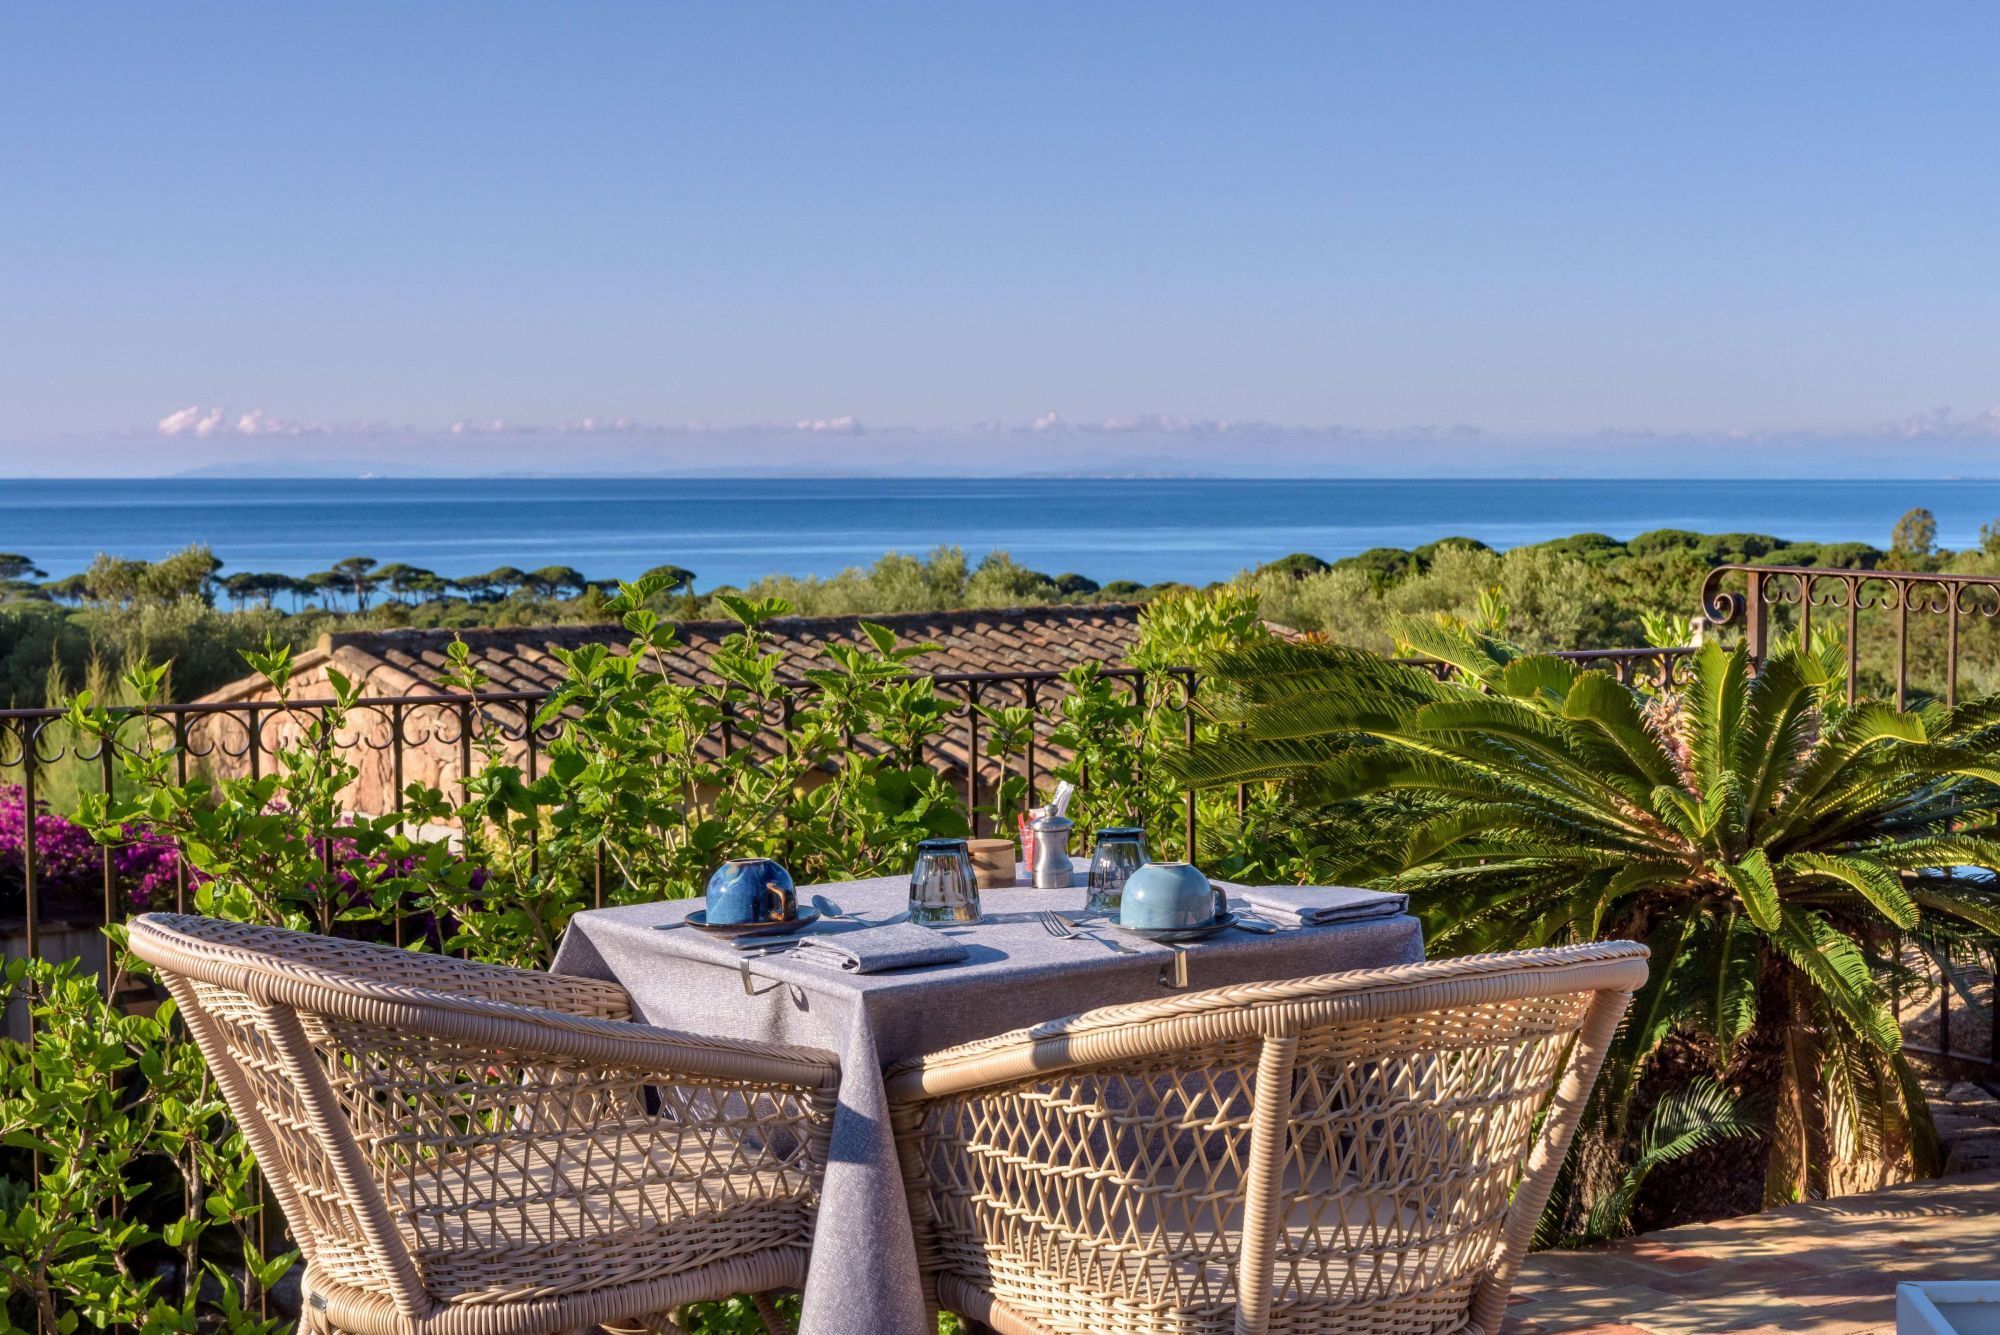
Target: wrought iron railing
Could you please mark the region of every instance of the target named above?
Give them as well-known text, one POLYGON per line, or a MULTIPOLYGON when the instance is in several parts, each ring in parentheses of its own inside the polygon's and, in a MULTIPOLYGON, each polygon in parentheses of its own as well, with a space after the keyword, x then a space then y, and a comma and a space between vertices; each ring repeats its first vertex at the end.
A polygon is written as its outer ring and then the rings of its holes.
MULTIPOLYGON (((1550 656, 1573 663, 1586 670, 1602 670, 1610 673, 1623 685, 1664 690, 1684 680, 1689 659, 1696 651, 1696 645, 1663 648, 1653 647, 1588 649, 1554 651, 1550 656)), ((1444 677, 1452 673, 1451 665, 1433 659, 1399 658, 1392 661, 1409 666, 1422 667, 1444 677)))
POLYGON ((1957 703, 1969 668, 1983 678, 1986 690, 2000 686, 2000 577, 1961 574, 1733 564, 1711 569, 1701 589, 1702 616, 1715 628, 1740 627, 1751 656, 1761 661, 1780 632, 1811 638, 1816 627, 1832 622, 1845 644, 1849 701, 1864 692, 1864 676, 1873 676, 1901 709, 1914 691, 1957 703))
POLYGON ((1907 1051, 1992 1070, 2000 1068, 2000 1028, 1995 1015, 1995 978, 2000 975, 2000 939, 1988 938, 1933 943, 1928 950, 1909 937, 1898 937, 1896 943, 1904 969, 1919 982, 1913 987, 1897 987, 1894 1007, 1907 1051))
MULTIPOLYGON (((1716 629, 1738 628, 1752 659, 1763 660, 1782 634, 1810 643, 1818 630, 1833 629, 1845 655, 1847 697, 1850 703, 1864 695, 1888 696, 1902 709, 1923 698, 1956 704, 1971 686, 1985 690, 2000 688, 2000 578, 1968 574, 1735 564, 1711 569, 1701 590, 1702 617, 1716 629)), ((1910 1051, 1991 1068, 2000 1067, 2000 1027, 1994 1023, 1994 952, 2000 943, 1988 938, 1922 948, 1905 938, 1896 944, 1902 965, 1921 981, 1914 991, 1898 990, 1897 1007, 1910 1051)))
MULTIPOLYGON (((363 809, 373 814, 402 813, 406 780, 419 776, 446 790, 470 776, 479 744, 498 740, 521 765, 530 783, 539 775, 544 749, 562 727, 560 720, 536 726, 551 691, 365 697, 353 703, 335 745, 352 754, 363 771, 363 809)), ((99 738, 73 738, 60 708, 0 709, 0 785, 19 784, 23 799, 20 924, 29 956, 42 955, 44 910, 37 824, 48 817, 49 776, 62 767, 72 785, 81 773, 108 795, 117 781, 116 751, 99 738)), ((335 705, 329 698, 202 702, 113 711, 117 729, 146 730, 171 747, 180 782, 199 774, 260 776, 271 756, 312 717, 335 705)), ((942 695, 953 701, 952 727, 933 742, 929 763, 961 780, 967 813, 978 820, 980 799, 1006 772, 984 746, 987 730, 981 705, 1020 704, 1036 718, 1016 763, 1032 792, 1049 763, 1049 733, 1067 686, 1058 671, 928 673, 942 695)), ((1182 715, 1185 736, 1194 736, 1197 673, 1184 667, 1155 671, 1107 666, 1100 675, 1125 687, 1142 707, 1156 691, 1169 693, 1161 703, 1182 715)), ((789 725, 798 697, 788 693, 759 715, 728 707, 711 740, 716 755, 759 744, 766 728, 789 725)), ((119 922, 123 900, 113 848, 101 849, 102 924, 119 922)), ((1185 793, 1183 838, 1190 857, 1198 835, 1197 795, 1185 793)), ((176 868, 175 908, 185 912, 190 891, 184 864, 176 868)))
MULTIPOLYGON (((508 748, 531 782, 538 776, 545 747, 560 729, 560 721, 535 726, 550 691, 364 697, 353 705, 336 744, 352 754, 375 801, 360 806, 372 814, 402 813, 406 783, 420 779, 448 792, 471 774, 478 744, 495 738, 508 748)), ((982 801, 1006 773, 1019 772, 1033 792, 1049 764, 1049 734, 1069 688, 1059 671, 929 673, 940 693, 955 702, 950 729, 934 741, 928 762, 962 782, 966 812, 978 820, 982 801), (1024 705, 1036 720, 1019 755, 1002 760, 992 756, 983 705, 1024 705)), ((19 924, 29 955, 42 955, 45 911, 36 824, 48 817, 51 777, 61 772, 69 789, 85 781, 109 794, 117 781, 116 754, 99 739, 71 737, 60 708, 0 710, 0 785, 19 784, 24 798, 19 924)), ((115 712, 120 729, 150 730, 155 741, 172 746, 178 778, 183 782, 201 772, 259 777, 273 754, 331 699, 208 701, 115 712)), ((1182 737, 1192 741, 1198 721, 1199 674, 1188 667, 1152 671, 1107 665, 1100 675, 1123 686, 1139 706, 1151 701, 1179 714, 1182 737)), ((1671 685, 1690 649, 1619 649, 1564 651, 1560 656, 1636 684, 1671 685)), ((764 715, 726 712, 711 742, 719 755, 765 742, 790 723, 799 696, 788 692, 764 715)), ((102 925, 122 921, 125 898, 113 849, 100 849, 101 906, 95 916, 102 925)), ((1184 792, 1178 841, 1191 859, 1200 837, 1197 794, 1184 792)), ((174 908, 185 912, 190 889, 184 864, 175 866, 174 908)), ((1443 674, 1450 670, 1440 663, 1418 662, 1443 674)), ((1238 810, 1247 804, 1247 790, 1238 788, 1238 810)))

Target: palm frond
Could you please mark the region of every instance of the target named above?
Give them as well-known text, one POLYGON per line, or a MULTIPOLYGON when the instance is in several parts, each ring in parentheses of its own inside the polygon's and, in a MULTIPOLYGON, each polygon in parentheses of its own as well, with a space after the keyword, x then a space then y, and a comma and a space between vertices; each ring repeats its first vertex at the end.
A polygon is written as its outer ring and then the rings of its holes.
POLYGON ((1787 871, 1808 879, 1824 879, 1846 884, 1895 925, 1906 929, 1917 926, 1918 912, 1894 870, 1874 858, 1857 853, 1838 854, 1801 851, 1786 857, 1779 865, 1787 871))
POLYGON ((1633 1087, 1643 1066, 1677 1022, 1679 1012, 1674 1004, 1680 989, 1679 973, 1698 922, 1691 916, 1661 925, 1646 942, 1651 952, 1647 981, 1636 995, 1614 1040, 1600 1078, 1604 1085, 1603 1104, 1612 1135, 1622 1135, 1633 1087))
POLYGON ((1885 705, 1863 704, 1846 713, 1800 765, 1760 837, 1769 842, 1812 820, 1822 795, 1840 780, 1847 768, 1872 747, 1891 742, 1918 743, 1927 740, 1925 725, 1917 715, 1899 712, 1885 705))
POLYGON ((1490 686, 1509 663, 1519 656, 1519 651, 1503 641, 1476 631, 1461 623, 1434 618, 1421 618, 1404 615, 1392 618, 1389 629, 1399 652, 1407 656, 1429 659, 1447 664, 1479 686, 1490 686))
POLYGON ((1349 647, 1272 639, 1219 655, 1212 662, 1196 699, 1203 711, 1224 722, 1234 721, 1243 711, 1260 704, 1327 691, 1367 688, 1400 701, 1418 702, 1464 689, 1442 682, 1426 670, 1390 662, 1375 653, 1349 647))
POLYGON ((1632 691, 1604 672, 1587 672, 1576 678, 1563 702, 1563 717, 1575 724, 1574 733, 1593 739, 1581 743, 1580 749, 1602 764, 1613 753, 1622 760, 1622 766, 1650 787, 1679 784, 1679 772, 1657 736, 1647 724, 1632 691))
POLYGON ((1738 729, 1748 703, 1747 655, 1740 649, 1728 652, 1711 639, 1699 651, 1685 696, 1690 754, 1697 783, 1704 792, 1715 785, 1733 761, 1738 729))
POLYGON ((1815 914, 1786 907, 1776 932, 1766 932, 1795 967, 1810 980, 1831 1009, 1854 1033, 1885 1054, 1900 1051, 1901 1033, 1894 1017, 1882 1004, 1883 999, 1864 957, 1851 938, 1815 914))
POLYGON ((1686 989, 1681 1010, 1694 1026, 1715 1040, 1718 1071, 1728 1069, 1737 1045, 1755 1026, 1758 1016, 1759 930, 1741 914, 1731 911, 1703 921, 1696 932, 1683 973, 1686 989))
POLYGON ((1767 934, 1776 934, 1782 925, 1782 912, 1779 894, 1767 856, 1762 849, 1753 850, 1735 863, 1716 863, 1711 865, 1735 890, 1746 915, 1759 930, 1767 934))
POLYGON ((1578 677, 1578 669, 1570 662, 1547 655, 1532 655, 1509 661, 1493 681, 1494 689, 1505 696, 1533 701, 1544 706, 1562 706, 1578 677))
POLYGON ((1962 702, 1948 711, 1932 735, 1940 742, 1973 745, 1989 745, 1996 730, 2000 732, 2000 693, 1993 693, 1962 702))
POLYGON ((1750 701, 1734 746, 1733 767, 1745 777, 1744 801, 1748 812, 1760 813, 1773 805, 1782 786, 1798 762, 1813 725, 1816 688, 1825 677, 1813 659, 1794 651, 1774 655, 1763 664, 1749 690, 1750 701))
POLYGON ((1276 739, 1251 738, 1232 730, 1215 739, 1200 743, 1192 749, 1174 752, 1165 757, 1164 767, 1175 779, 1191 787, 1201 788, 1289 777, 1300 772, 1330 772, 1344 765, 1363 770, 1373 764, 1394 763, 1393 753, 1381 748, 1365 749, 1344 738, 1308 737, 1276 739))
POLYGON ((1910 896, 1919 909, 1959 919, 1989 933, 2000 934, 2000 890, 1975 887, 1942 878, 1919 877, 1911 886, 1910 896))
POLYGON ((1921 1177, 1935 1177, 1943 1172, 1943 1151, 1931 1113, 1928 1098, 1905 1054, 1899 1051, 1890 1058, 1891 1069, 1900 1093, 1909 1139, 1908 1148, 1914 1170, 1921 1177))
POLYGON ((1628 1232, 1630 1212, 1647 1177, 1656 1168, 1726 1141, 1756 1135, 1761 1129, 1759 1123, 1745 1112, 1736 1096, 1711 1077, 1702 1076, 1661 1098, 1654 1106, 1640 1134, 1637 1159, 1626 1170, 1616 1188, 1592 1207, 1581 1241, 1600 1241, 1628 1232))

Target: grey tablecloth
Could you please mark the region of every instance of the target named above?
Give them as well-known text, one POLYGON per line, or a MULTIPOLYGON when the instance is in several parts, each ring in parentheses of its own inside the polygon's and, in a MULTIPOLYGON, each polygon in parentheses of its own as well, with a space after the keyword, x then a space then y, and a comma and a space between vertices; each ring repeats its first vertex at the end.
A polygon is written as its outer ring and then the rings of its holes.
MULTIPOLYGON (((944 1047, 1103 1005, 1128 1003, 1162 995, 1161 966, 1172 959, 1166 948, 1117 936, 1140 954, 1118 954, 1096 940, 1052 938, 1036 920, 1042 908, 1080 912, 1085 891, 1019 889, 982 891, 984 922, 946 931, 969 951, 960 963, 882 974, 843 974, 778 954, 749 960, 754 995, 745 995, 733 949, 688 927, 656 930, 700 906, 700 901, 673 901, 585 912, 573 919, 553 965, 555 972, 613 979, 630 990, 641 1019, 656 1025, 746 1039, 788 1042, 833 1050, 843 1062, 840 1094, 804 1301, 802 1335, 926 1335, 910 1222, 881 1080, 883 1066, 944 1047)), ((1187 948, 1190 988, 1421 961, 1422 936, 1415 918, 1396 917, 1257 935, 1233 930, 1187 948)), ((817 887, 844 911, 880 920, 906 908, 907 877, 817 887)), ((854 930, 854 923, 816 924, 814 932, 854 930)))

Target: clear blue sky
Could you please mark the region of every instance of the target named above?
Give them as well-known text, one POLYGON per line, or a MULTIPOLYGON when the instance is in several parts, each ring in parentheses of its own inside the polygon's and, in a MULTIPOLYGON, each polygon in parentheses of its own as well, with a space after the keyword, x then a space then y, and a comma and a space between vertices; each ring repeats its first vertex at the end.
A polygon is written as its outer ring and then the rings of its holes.
MULTIPOLYGON (((2000 392, 1999 8, 1989 5, 1219 4, 112 4, 0 8, 0 468, 45 465, 51 440, 220 445, 255 410, 249 429, 444 432, 456 420, 546 427, 584 418, 733 425, 853 416, 874 429, 1160 416, 1389 430, 1469 424, 1492 436, 1552 438, 1616 430, 1876 434, 1908 416, 1949 408, 1945 433, 1985 439, 2000 392)), ((832 435, 827 450, 867 455, 871 437, 832 435)))

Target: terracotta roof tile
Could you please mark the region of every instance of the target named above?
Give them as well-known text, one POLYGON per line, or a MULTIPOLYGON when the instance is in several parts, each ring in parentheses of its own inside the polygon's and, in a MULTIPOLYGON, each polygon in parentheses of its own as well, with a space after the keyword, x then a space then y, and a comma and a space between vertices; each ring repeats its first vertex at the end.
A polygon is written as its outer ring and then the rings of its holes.
MULTIPOLYGON (((888 627, 903 644, 931 642, 939 647, 911 661, 914 669, 938 673, 1061 672, 1084 662, 1123 664, 1137 640, 1138 606, 1116 604, 782 619, 764 624, 773 646, 786 652, 787 677, 825 662, 828 643, 866 643, 859 624, 865 619, 888 627)), ((564 670, 552 651, 592 643, 622 645, 628 637, 621 627, 608 625, 343 632, 323 638, 317 655, 338 658, 345 672, 362 679, 369 694, 448 694, 446 647, 458 636, 469 644, 472 662, 496 692, 549 690, 559 685, 564 670)), ((688 682, 715 680, 706 663, 720 641, 739 628, 731 621, 693 621, 678 624, 679 648, 663 657, 667 669, 688 682)), ((963 727, 953 727, 936 746, 942 758, 961 768, 965 759, 963 727)), ((212 694, 208 700, 242 700, 263 694, 261 680, 247 679, 212 694)), ((984 704, 1020 703, 1018 687, 997 687, 983 693, 984 704)), ((778 738, 769 726, 752 733, 742 730, 760 750, 774 750, 778 738)), ((1049 692, 1043 691, 1039 732, 1045 734, 1053 720, 1049 692)), ((719 750, 719 739, 711 738, 706 749, 719 750)))

